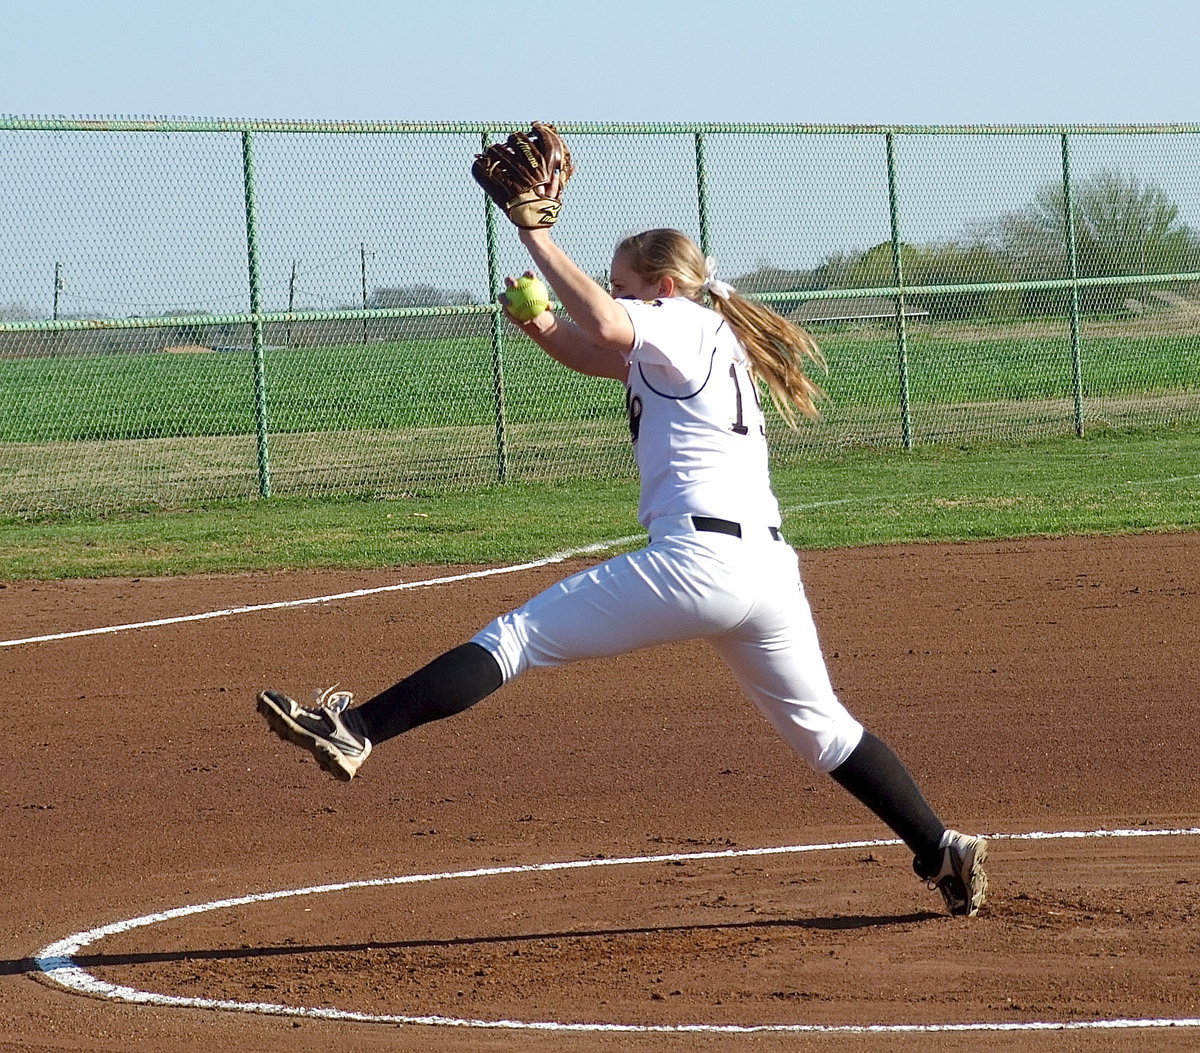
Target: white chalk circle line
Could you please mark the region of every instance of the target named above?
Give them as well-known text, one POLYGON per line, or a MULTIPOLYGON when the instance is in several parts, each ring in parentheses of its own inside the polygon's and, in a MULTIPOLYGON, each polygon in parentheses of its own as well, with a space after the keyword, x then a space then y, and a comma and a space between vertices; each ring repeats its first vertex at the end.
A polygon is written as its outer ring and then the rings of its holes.
MULTIPOLYGON (((989 1032, 1061 1030, 1105 1030, 1200 1027, 1200 1018, 1127 1018, 1056 1021, 830 1025, 806 1024, 633 1024, 614 1022, 581 1023, 465 1018, 440 1015, 376 1014, 336 1009, 170 995, 137 989, 101 980, 77 964, 74 958, 84 949, 109 936, 192 915, 282 899, 356 889, 506 875, 531 874, 598 867, 737 858, 878 847, 901 844, 897 839, 883 839, 616 858, 602 858, 484 868, 453 872, 396 876, 253 894, 171 909, 117 922, 80 932, 51 943, 33 956, 37 969, 49 980, 73 992, 129 1003, 363 1023, 430 1025, 467 1028, 571 1032, 751 1034, 762 1033, 884 1033, 989 1032)), ((1200 828, 1166 829, 1133 829, 988 834, 992 840, 1053 840, 1187 836, 1200 836, 1200 828)))

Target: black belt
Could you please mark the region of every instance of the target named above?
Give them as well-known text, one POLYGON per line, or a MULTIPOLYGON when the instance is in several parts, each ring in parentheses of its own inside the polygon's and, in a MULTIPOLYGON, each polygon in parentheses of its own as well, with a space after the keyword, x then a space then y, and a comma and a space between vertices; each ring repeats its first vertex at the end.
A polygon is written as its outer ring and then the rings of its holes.
MULTIPOLYGON (((694 527, 697 531, 718 533, 730 535, 740 538, 744 535, 741 525, 736 522, 714 517, 695 515, 691 515, 691 519, 694 527)), ((782 540, 781 532, 775 527, 768 527, 769 533, 773 540, 782 540)))

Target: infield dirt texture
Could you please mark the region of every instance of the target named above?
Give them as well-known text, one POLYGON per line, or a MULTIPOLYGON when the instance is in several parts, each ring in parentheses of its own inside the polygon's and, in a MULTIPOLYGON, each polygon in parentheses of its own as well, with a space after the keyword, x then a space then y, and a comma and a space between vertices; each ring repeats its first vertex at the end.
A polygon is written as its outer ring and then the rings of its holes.
MULTIPOLYGON (((542 1051, 1188 1050, 1200 1047, 1200 1028, 891 1034, 510 1031, 341 1021, 123 1003, 75 994, 41 977, 30 957, 53 941, 115 921, 225 898, 341 882, 548 862, 884 839, 889 833, 850 797, 797 762, 702 642, 530 674, 463 715, 383 745, 351 785, 332 782, 307 756, 269 736, 254 711, 255 692, 270 685, 300 697, 335 682, 366 696, 467 637, 488 619, 580 566, 584 561, 397 592, 107 634, 0 647, 5 699, 0 1053, 43 1051, 542 1051)), ((977 919, 952 919, 912 874, 901 846, 600 867, 397 885, 257 903, 175 919, 94 942, 77 961, 99 979, 160 994, 396 1015, 642 1025, 853 1025, 1060 1022, 1200 1018, 1200 836, 994 841, 991 900, 977 919)), ((849 707, 905 757, 943 817, 965 830, 998 833, 1200 828, 1200 617, 1200 532, 1168 535, 808 552, 804 572, 836 686, 849 707)), ((9 583, 0 588, 0 642, 446 576, 448 569, 404 568, 393 572, 264 574, 165 579, 9 583)))

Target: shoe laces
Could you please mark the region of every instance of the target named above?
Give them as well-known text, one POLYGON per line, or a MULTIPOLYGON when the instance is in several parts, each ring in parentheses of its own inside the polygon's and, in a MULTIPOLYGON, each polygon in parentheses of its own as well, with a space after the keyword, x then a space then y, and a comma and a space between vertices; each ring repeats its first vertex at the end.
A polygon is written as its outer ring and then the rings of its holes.
POLYGON ((353 698, 353 692, 336 690, 339 686, 335 684, 323 690, 313 691, 317 704, 315 708, 325 709, 334 714, 340 714, 349 706, 353 698))
POLYGON ((930 871, 924 871, 920 865, 921 861, 920 857, 914 858, 913 868, 918 877, 925 882, 930 890, 938 889, 946 879, 956 877, 958 873, 955 863, 953 841, 949 840, 939 846, 939 856, 935 865, 930 871))
POLYGON ((952 858, 948 852, 943 854, 943 860, 939 869, 932 874, 925 877, 927 887, 932 890, 937 888, 948 878, 956 877, 956 871, 954 867, 952 858))

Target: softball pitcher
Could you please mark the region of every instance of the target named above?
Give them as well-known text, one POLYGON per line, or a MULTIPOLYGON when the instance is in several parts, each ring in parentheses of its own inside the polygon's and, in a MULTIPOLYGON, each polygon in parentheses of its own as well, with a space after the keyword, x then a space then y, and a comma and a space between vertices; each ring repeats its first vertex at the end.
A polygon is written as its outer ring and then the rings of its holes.
MULTIPOLYGON (((494 621, 466 642, 356 708, 347 692, 327 692, 316 708, 304 708, 279 691, 261 692, 257 708, 277 735, 310 751, 326 771, 343 780, 352 779, 375 745, 429 721, 461 712, 533 666, 551 666, 694 638, 704 638, 726 662, 742 689, 785 740, 817 771, 828 774, 885 822, 914 851, 914 871, 942 894, 951 915, 975 915, 986 898, 986 841, 945 828, 896 754, 848 713, 831 685, 794 551, 780 535, 780 508, 771 487, 759 383, 764 383, 786 421, 815 416, 819 390, 805 374, 805 363, 821 360, 809 335, 716 278, 713 264, 687 236, 677 230, 650 230, 619 243, 611 263, 611 295, 586 275, 554 241, 550 230, 559 210, 542 206, 531 223, 514 217, 526 200, 509 212, 534 263, 551 286, 568 317, 548 309, 520 326, 548 355, 573 370, 624 384, 631 437, 641 480, 639 519, 650 535, 647 546, 571 576, 494 621)), ((540 189, 541 201, 556 205, 569 172, 569 153, 559 186, 540 189)))

